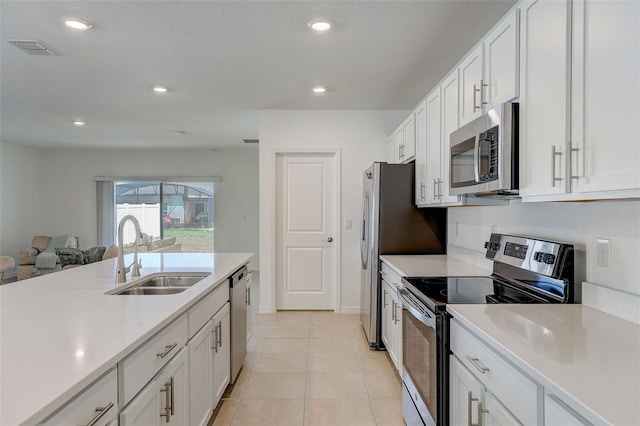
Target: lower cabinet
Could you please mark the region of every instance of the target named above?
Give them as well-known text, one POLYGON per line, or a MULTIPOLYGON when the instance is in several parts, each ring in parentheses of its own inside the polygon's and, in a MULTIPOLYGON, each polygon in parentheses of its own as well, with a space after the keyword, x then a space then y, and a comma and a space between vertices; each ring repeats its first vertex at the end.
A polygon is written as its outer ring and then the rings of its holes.
POLYGON ((381 338, 393 363, 400 375, 402 374, 402 308, 398 294, 397 288, 401 283, 401 277, 387 266, 384 262, 381 267, 382 275, 381 332, 381 338))
POLYGON ((213 321, 209 320, 206 324, 189 342, 187 346, 189 361, 189 380, 190 384, 189 391, 189 417, 191 425, 206 425, 213 411, 213 356, 212 354, 214 342, 213 333, 213 321))
POLYGON ((120 426, 130 426, 134 425, 145 426, 151 426, 165 424, 185 425, 189 424, 188 397, 188 388, 189 382, 187 349, 183 348, 145 387, 120 414, 120 426))
POLYGON ((545 394, 544 405, 544 422, 545 426, 570 426, 589 425, 592 423, 589 422, 565 404, 558 398, 550 394, 545 394))
POLYGON ((226 388, 230 382, 231 368, 231 358, 230 309, 230 304, 228 301, 213 317, 212 322, 214 341, 212 346, 213 350, 213 407, 217 406, 226 388))
POLYGON ((117 398, 117 378, 116 369, 112 369, 111 371, 84 390, 69 403, 42 423, 44 425, 85 425, 89 424, 97 426, 109 425, 111 421, 117 418, 118 403, 117 398))

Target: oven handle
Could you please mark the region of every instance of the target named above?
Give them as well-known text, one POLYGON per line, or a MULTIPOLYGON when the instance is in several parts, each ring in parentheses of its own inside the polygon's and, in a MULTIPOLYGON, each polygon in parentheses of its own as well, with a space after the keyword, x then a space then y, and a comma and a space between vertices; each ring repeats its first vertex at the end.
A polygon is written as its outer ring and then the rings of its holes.
POLYGON ((474 177, 475 183, 481 183, 480 180, 480 152, 479 154, 480 144, 479 135, 475 135, 474 154, 474 177))
POLYGON ((398 291, 402 302, 403 308, 405 308, 419 321, 425 325, 431 328, 436 329, 436 321, 434 316, 430 315, 426 312, 427 308, 422 308, 417 305, 412 299, 413 298, 409 291, 401 287, 398 291))

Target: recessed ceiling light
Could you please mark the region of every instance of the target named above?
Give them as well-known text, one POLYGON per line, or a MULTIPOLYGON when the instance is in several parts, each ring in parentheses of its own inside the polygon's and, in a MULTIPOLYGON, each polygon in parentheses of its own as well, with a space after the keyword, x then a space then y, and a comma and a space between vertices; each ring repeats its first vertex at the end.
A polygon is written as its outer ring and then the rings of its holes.
POLYGON ((317 32, 325 32, 331 29, 333 25, 333 24, 330 20, 324 19, 313 19, 307 23, 308 27, 317 32))
POLYGON ((157 93, 165 93, 169 91, 169 89, 167 86, 160 84, 155 84, 151 86, 153 91, 157 93))
POLYGON ((66 17, 62 19, 64 19, 64 24, 69 28, 80 31, 84 31, 89 29, 93 27, 92 23, 86 20, 80 18, 66 17))
POLYGON ((86 121, 78 120, 74 120, 73 123, 76 126, 80 127, 86 125, 87 123, 86 121))
POLYGON ((312 89, 314 93, 319 94, 325 93, 327 91, 326 87, 321 86, 317 86, 312 89))

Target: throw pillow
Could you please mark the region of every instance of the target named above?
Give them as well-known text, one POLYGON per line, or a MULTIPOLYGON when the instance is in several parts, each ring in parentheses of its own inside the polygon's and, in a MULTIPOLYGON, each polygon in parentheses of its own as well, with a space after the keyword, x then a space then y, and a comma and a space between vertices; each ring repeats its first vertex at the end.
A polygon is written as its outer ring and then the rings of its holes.
POLYGON ((83 252, 75 248, 56 248, 55 252, 58 256, 62 267, 72 264, 76 265, 80 265, 84 264, 84 259, 83 252))
POLYGON ((101 261, 104 254, 106 250, 106 247, 95 247, 82 251, 84 259, 84 264, 89 264, 94 262, 101 261))

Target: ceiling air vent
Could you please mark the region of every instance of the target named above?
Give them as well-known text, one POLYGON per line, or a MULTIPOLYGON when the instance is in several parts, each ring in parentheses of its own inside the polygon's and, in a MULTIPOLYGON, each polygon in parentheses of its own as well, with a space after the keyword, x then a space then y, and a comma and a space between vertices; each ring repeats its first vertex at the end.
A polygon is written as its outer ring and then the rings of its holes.
POLYGON ((259 143, 259 139, 243 139, 244 143, 252 144, 255 143, 255 144, 259 143))
POLYGON ((40 41, 36 40, 6 40, 6 42, 13 45, 24 52, 30 55, 58 56, 62 54, 40 41))

